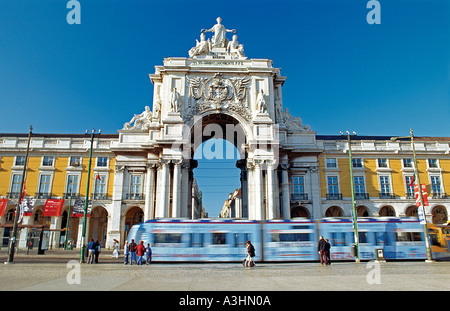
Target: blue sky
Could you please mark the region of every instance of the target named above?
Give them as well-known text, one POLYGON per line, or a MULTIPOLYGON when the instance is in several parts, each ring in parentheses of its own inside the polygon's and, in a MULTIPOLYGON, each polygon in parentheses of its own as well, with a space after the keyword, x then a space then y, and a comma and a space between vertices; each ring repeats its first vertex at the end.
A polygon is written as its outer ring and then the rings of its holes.
POLYGON ((142 112, 147 104, 151 107, 153 88, 148 75, 169 56, 186 56, 203 28, 210 28, 221 15, 225 27, 237 29, 238 39, 244 46, 248 58, 270 58, 287 79, 283 89, 283 103, 294 116, 299 116, 319 134, 336 134, 347 129, 362 135, 408 135, 411 126, 416 136, 450 136, 450 0, 381 0, 381 25, 370 25, 366 22, 367 0, 207 1, 81 0, 81 25, 70 25, 66 23, 67 0, 1 0, 0 5, 0 98, 2 117, 0 132, 27 132, 31 123, 36 133, 84 133, 85 129, 101 128, 104 133, 115 133, 136 113, 142 112))

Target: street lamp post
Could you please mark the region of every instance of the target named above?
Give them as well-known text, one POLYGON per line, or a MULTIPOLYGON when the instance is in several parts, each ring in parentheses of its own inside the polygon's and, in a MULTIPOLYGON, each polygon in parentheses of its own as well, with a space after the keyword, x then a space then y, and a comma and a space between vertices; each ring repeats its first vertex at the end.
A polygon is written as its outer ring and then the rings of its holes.
POLYGON ((432 257, 430 242, 429 238, 427 221, 426 216, 422 191, 422 187, 420 182, 420 178, 418 168, 414 142, 413 129, 410 129, 410 136, 396 137, 392 137, 391 140, 394 141, 401 138, 410 138, 413 152, 414 172, 416 182, 418 186, 418 191, 420 203, 420 207, 418 207, 423 209, 424 225, 423 223, 425 239, 426 247, 427 258, 426 262, 433 262, 432 257))
MULTIPOLYGON (((85 263, 85 246, 86 248, 85 241, 86 229, 87 215, 88 209, 89 195, 90 181, 91 165, 93 146, 94 139, 95 133, 95 129, 92 129, 91 134, 91 141, 90 148, 89 161, 88 168, 87 183, 85 200, 83 218, 82 236, 81 240, 81 244, 80 263, 85 263)), ((99 130, 97 134, 101 134, 101 130, 99 130)), ((86 130, 86 134, 88 134, 88 130, 86 130)))
POLYGON ((8 251, 8 257, 6 263, 13 263, 14 259, 14 255, 16 243, 16 239, 18 226, 18 221, 20 212, 20 208, 23 192, 27 167, 29 151, 32 132, 32 127, 31 125, 29 130, 27 146, 25 159, 23 168, 22 177, 22 181, 19 193, 18 201, 17 206, 15 212, 13 227, 12 236, 11 235, 8 251))
MULTIPOLYGON (((355 262, 360 262, 359 253, 359 236, 358 232, 357 215, 356 209, 355 194, 354 188, 353 165, 351 149, 351 139, 349 131, 346 131, 347 135, 348 148, 349 160, 349 166, 351 191, 352 205, 352 220, 354 232, 355 245, 356 249, 355 256, 356 254, 355 262)), ((342 131, 340 135, 343 135, 342 131)), ((356 135, 355 131, 353 134, 356 135)))

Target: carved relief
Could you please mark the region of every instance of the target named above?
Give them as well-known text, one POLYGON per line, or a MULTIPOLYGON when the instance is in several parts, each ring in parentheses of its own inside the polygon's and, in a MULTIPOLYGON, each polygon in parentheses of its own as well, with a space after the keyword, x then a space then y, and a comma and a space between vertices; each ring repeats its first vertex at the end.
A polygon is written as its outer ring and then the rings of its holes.
POLYGON ((247 89, 250 79, 248 78, 225 78, 219 73, 212 77, 208 78, 200 77, 187 78, 189 85, 189 90, 191 114, 200 113, 210 109, 227 109, 236 112, 249 121, 251 118, 251 113, 248 107, 248 89, 247 89))

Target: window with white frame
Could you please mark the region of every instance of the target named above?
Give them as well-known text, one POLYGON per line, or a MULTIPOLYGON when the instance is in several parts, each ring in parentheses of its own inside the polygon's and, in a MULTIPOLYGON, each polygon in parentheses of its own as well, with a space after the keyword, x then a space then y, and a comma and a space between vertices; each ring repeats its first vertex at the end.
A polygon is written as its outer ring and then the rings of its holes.
POLYGON ((21 166, 25 165, 25 156, 16 156, 15 163, 16 166, 21 166))
POLYGON ((413 176, 405 176, 405 181, 406 185, 405 186, 406 190, 406 194, 407 198, 414 198, 414 187, 415 186, 411 185, 413 178, 413 176))
POLYGON ((77 167, 81 166, 81 157, 77 156, 72 156, 71 155, 70 160, 69 166, 73 167, 77 167))
POLYGON ((389 195, 391 190, 390 189, 390 180, 389 176, 379 176, 380 186, 380 195, 389 195))
POLYGON ((431 168, 438 168, 439 166, 438 164, 438 160, 436 159, 428 159, 428 167, 431 168))
POLYGON ((381 168, 388 168, 388 160, 385 158, 379 158, 377 159, 378 167, 381 168))
POLYGON ((354 176, 354 185, 355 195, 357 196, 361 196, 365 194, 365 190, 364 177, 362 176, 354 176))
POLYGON ((22 175, 20 174, 13 174, 12 176, 11 189, 11 193, 10 197, 14 197, 14 198, 19 195, 21 186, 22 184, 22 175))
POLYGON ((107 167, 108 159, 108 157, 98 157, 97 160, 97 165, 95 166, 100 167, 107 167))
POLYGON ((106 176, 104 175, 97 174, 95 175, 94 184, 94 199, 104 199, 106 195, 106 176))
POLYGON ((410 158, 404 158, 403 161, 403 167, 406 168, 413 168, 413 160, 410 158))
POLYGON ((50 167, 53 166, 54 160, 54 156, 44 156, 42 162, 42 166, 46 166, 50 167))
POLYGON ((305 193, 304 176, 302 175, 294 175, 292 178, 292 195, 295 200, 306 200, 307 198, 306 194, 305 193))
POLYGON ((360 158, 352 158, 352 164, 353 168, 362 168, 363 166, 362 159, 360 158))
POLYGON ((335 158, 327 158, 326 161, 326 168, 337 168, 337 159, 335 158))
POLYGON ((43 174, 41 175, 40 176, 38 192, 38 197, 41 198, 47 198, 50 196, 51 184, 51 175, 43 174))
POLYGON ((72 174, 67 176, 67 184, 66 195, 69 196, 74 196, 78 194, 78 185, 79 175, 72 175, 72 174))
POLYGON ((431 186, 432 195, 433 197, 437 197, 440 196, 441 192, 441 183, 440 176, 430 176, 431 186))
POLYGON ((142 195, 141 192, 142 186, 141 188, 142 175, 140 175, 134 174, 130 176, 130 186, 129 199, 140 199, 142 195))
POLYGON ((336 195, 339 193, 338 178, 337 176, 328 176, 327 178, 328 194, 332 195, 336 195))

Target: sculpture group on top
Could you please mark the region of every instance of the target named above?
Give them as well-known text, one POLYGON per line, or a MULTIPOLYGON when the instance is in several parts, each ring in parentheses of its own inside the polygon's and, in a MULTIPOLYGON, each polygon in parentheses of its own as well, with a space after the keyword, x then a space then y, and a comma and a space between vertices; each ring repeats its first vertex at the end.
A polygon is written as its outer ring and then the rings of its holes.
POLYGON ((212 28, 208 29, 202 29, 200 36, 200 41, 196 40, 196 46, 189 50, 189 57, 192 58, 204 55, 223 55, 223 54, 231 56, 231 58, 245 58, 243 45, 238 43, 237 39, 236 30, 234 29, 231 30, 226 28, 225 26, 221 24, 222 19, 219 17, 216 19, 217 23, 212 28), (206 32, 215 32, 211 39, 206 40, 205 35, 206 32), (227 32, 233 33, 232 41, 229 41, 226 37, 227 32))

